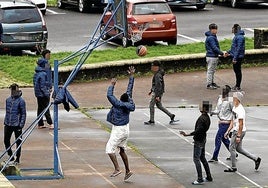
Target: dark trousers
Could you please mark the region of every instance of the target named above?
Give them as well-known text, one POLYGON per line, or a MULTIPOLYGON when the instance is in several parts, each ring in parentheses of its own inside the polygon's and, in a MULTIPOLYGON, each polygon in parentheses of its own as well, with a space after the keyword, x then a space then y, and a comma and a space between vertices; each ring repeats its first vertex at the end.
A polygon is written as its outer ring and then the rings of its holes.
POLYGON ((233 63, 233 68, 236 78, 236 87, 240 87, 242 79, 242 75, 241 66, 243 58, 238 58, 236 63, 234 65, 233 63))
POLYGON ((215 147, 214 151, 213 156, 212 158, 214 159, 218 159, 219 152, 221 147, 221 143, 223 143, 229 152, 230 139, 229 141, 229 139, 224 137, 224 135, 228 128, 230 124, 226 123, 220 123, 219 126, 215 139, 215 147))
MULTIPOLYGON (((37 97, 38 108, 37 111, 37 115, 38 117, 40 113, 41 114, 45 108, 49 105, 50 99, 49 97, 37 97)), ((45 115, 47 122, 49 125, 53 124, 50 113, 49 108, 45 113, 45 115)), ((44 126, 44 123, 42 117, 38 123, 38 126, 44 126)))
MULTIPOLYGON (((16 139, 19 138, 22 133, 22 129, 20 127, 14 126, 4 126, 4 141, 5 147, 7 150, 10 146, 11 145, 10 140, 13 133, 14 131, 15 137, 16 141, 17 140, 16 143, 17 149, 18 147, 21 143, 22 142, 21 139, 17 139, 19 140, 16 139)), ((17 152, 16 155, 17 158, 19 159, 21 155, 21 147, 20 147, 17 152)), ((11 156, 13 153, 11 149, 11 148, 7 151, 9 156, 11 156)))
POLYGON ((195 164, 197 172, 198 180, 196 181, 203 182, 202 169, 201 165, 202 163, 206 173, 207 177, 207 178, 211 178, 211 175, 209 166, 207 161, 205 157, 205 146, 200 145, 202 144, 196 144, 195 142, 194 147, 193 156, 193 160, 195 164), (201 163, 199 162, 201 161, 201 163))

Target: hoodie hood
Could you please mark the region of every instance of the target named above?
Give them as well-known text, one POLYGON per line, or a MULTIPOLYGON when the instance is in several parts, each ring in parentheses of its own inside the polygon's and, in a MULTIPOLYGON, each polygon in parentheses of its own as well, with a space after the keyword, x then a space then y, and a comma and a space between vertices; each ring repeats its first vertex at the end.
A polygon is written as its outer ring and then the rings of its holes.
POLYGON ((38 72, 46 71, 45 70, 43 67, 37 66, 36 66, 35 70, 36 74, 38 72))
POLYGON ((208 36, 206 37, 211 36, 216 36, 214 35, 209 31, 207 31, 206 33, 205 31, 205 36, 208 36))
POLYGON ((245 34, 244 30, 241 30, 239 31, 234 35, 245 35, 245 34))
POLYGON ((20 90, 16 91, 11 92, 11 97, 14 98, 18 98, 22 96, 22 91, 20 90))
POLYGON ((165 74, 165 73, 163 69, 159 69, 158 73, 159 72, 163 77, 165 74))

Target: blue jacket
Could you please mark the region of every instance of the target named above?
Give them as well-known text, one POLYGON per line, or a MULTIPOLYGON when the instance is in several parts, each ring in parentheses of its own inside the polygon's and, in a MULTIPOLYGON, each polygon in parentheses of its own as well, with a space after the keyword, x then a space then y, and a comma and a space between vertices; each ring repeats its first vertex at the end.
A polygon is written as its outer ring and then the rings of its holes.
POLYGON ((35 73, 33 78, 34 88, 35 96, 38 97, 49 97, 50 95, 50 88, 48 82, 47 75, 45 69, 39 66, 38 65, 35 69, 35 73))
POLYGON ((219 43, 216 35, 214 35, 209 31, 208 31, 205 33, 206 37, 205 45, 206 51, 206 57, 219 57, 217 56, 222 55, 224 54, 220 49, 219 43))
POLYGON ((132 98, 132 93, 134 82, 134 77, 132 76, 130 76, 128 85, 126 94, 127 93, 129 97, 129 101, 127 102, 123 102, 119 100, 113 95, 114 87, 113 85, 109 86, 107 93, 107 97, 109 101, 112 105, 112 107, 107 115, 107 121, 111 123, 116 126, 120 126, 125 125, 129 123, 129 117, 130 111, 134 111, 135 110, 135 106, 134 102, 132 98))
POLYGON ((41 59, 38 59, 37 63, 40 67, 44 67, 44 69, 47 75, 47 83, 49 88, 52 88, 53 83, 51 82, 53 82, 52 77, 52 73, 51 66, 48 60, 44 58, 39 58, 41 59))
POLYGON ((17 95, 11 96, 6 99, 6 113, 4 121, 4 125, 7 126, 14 126, 22 128, 24 127, 26 119, 26 104, 24 100, 21 96, 22 95, 21 90, 17 95))
POLYGON ((233 57, 234 62, 235 60, 236 62, 238 58, 244 58, 245 52, 245 38, 244 36, 245 34, 243 30, 240 30, 240 31, 236 33, 232 41, 231 49, 227 52, 233 57))

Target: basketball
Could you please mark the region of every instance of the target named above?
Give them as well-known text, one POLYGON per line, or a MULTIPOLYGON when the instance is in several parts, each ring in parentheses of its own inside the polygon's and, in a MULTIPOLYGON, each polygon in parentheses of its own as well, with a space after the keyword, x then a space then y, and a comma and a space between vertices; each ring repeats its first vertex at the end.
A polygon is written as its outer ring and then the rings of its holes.
POLYGON ((146 55, 147 53, 147 48, 145 46, 141 45, 137 46, 136 50, 136 54, 141 57, 146 55))

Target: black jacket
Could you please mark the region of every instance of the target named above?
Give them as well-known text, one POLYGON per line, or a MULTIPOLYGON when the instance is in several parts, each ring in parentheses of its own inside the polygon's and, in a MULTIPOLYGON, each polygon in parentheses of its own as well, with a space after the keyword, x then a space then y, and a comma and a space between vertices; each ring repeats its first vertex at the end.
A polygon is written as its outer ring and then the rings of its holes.
POLYGON ((189 134, 194 136, 193 137, 193 138, 195 142, 204 143, 206 142, 206 133, 208 130, 210 126, 211 120, 210 122, 210 118, 207 113, 202 113, 202 115, 200 115, 196 122, 195 126, 195 130, 191 133, 189 134))
POLYGON ((3 33, 2 23, 0 23, 0 41, 2 41, 2 40, 3 35, 2 37, 3 33))
POLYGON ((164 70, 160 69, 154 74, 152 81, 152 86, 151 91, 155 93, 155 97, 161 97, 165 91, 164 77, 163 79, 163 77, 165 73, 164 74, 164 70))

